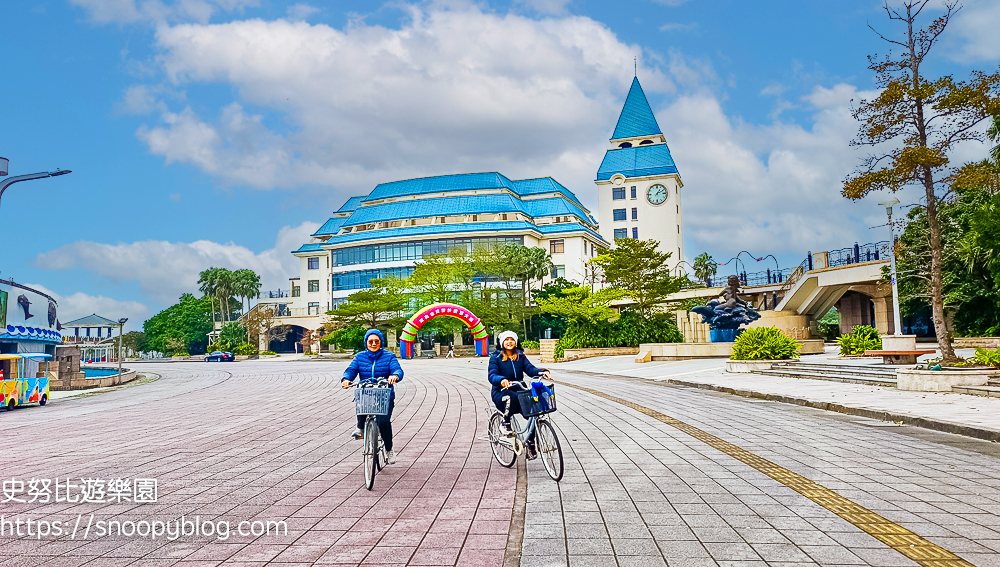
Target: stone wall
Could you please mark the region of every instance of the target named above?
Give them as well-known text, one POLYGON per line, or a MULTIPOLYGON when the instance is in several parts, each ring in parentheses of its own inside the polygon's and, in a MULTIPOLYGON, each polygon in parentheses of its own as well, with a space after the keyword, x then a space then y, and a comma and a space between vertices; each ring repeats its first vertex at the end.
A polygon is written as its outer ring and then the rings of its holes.
POLYGON ((61 374, 53 375, 50 381, 50 390, 55 391, 82 390, 103 387, 115 386, 127 383, 138 377, 138 374, 134 371, 123 368, 122 375, 117 374, 98 378, 86 378, 83 372, 78 372, 65 375, 61 374))
POLYGON ((564 351, 564 357, 563 361, 569 361, 593 357, 606 356, 612 356, 635 355, 639 353, 639 347, 621 347, 617 348, 597 348, 575 349, 568 349, 564 351))
POLYGON ((554 363, 555 361, 554 355, 557 339, 540 339, 540 363, 554 363))
POLYGON ((957 337, 953 339, 953 348, 982 348, 995 349, 1000 348, 1000 337, 957 337))

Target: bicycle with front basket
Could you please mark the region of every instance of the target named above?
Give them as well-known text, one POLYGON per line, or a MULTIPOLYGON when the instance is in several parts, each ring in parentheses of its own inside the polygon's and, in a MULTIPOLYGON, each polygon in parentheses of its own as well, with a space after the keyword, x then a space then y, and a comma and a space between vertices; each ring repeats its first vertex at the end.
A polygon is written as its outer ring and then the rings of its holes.
POLYGON ((504 415, 494 407, 488 407, 486 412, 490 413, 488 431, 489 439, 494 456, 501 465, 508 468, 514 465, 518 456, 524 453, 526 441, 534 431, 536 450, 548 475, 557 482, 561 480, 564 472, 563 456, 560 442, 553 426, 548 419, 548 414, 556 410, 554 391, 554 384, 547 385, 548 392, 539 394, 525 382, 513 382, 510 389, 515 390, 523 414, 526 419, 524 427, 520 429, 514 420, 510 420, 511 431, 503 425, 504 415))
POLYGON ((376 474, 383 468, 388 461, 383 439, 380 434, 376 418, 388 414, 391 392, 388 381, 380 378, 376 383, 358 383, 355 392, 356 415, 366 417, 363 428, 363 466, 365 477, 365 485, 368 490, 372 490, 376 474))

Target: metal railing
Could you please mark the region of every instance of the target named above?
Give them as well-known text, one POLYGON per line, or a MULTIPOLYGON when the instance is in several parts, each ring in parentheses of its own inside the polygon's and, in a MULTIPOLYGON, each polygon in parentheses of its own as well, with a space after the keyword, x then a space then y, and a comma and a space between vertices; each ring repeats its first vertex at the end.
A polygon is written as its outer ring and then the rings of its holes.
POLYGON ((287 298, 291 297, 291 292, 287 290, 280 289, 273 291, 264 291, 259 294, 258 299, 268 299, 287 298))
POLYGON ((828 267, 835 267, 860 263, 889 259, 889 248, 890 244, 887 240, 882 242, 872 243, 861 245, 855 243, 854 247, 835 250, 828 251, 828 267))
POLYGON ((809 252, 804 260, 796 267, 777 270, 768 269, 764 271, 749 273, 743 271, 735 274, 717 275, 712 276, 708 281, 697 280, 701 283, 707 283, 709 287, 726 287, 730 275, 735 275, 739 278, 741 287, 781 284, 783 289, 788 289, 805 273, 814 270, 813 257, 825 253, 827 257, 827 266, 820 264, 819 267, 836 267, 880 260, 888 260, 890 256, 889 241, 862 244, 855 243, 853 247, 816 253, 809 252))

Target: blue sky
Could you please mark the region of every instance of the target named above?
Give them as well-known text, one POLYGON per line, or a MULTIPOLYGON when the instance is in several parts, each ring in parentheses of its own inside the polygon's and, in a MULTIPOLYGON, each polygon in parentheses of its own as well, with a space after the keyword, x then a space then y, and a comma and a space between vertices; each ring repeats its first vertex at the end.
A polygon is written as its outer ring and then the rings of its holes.
MULTIPOLYGON (((859 153, 847 144, 858 128, 849 113, 850 102, 874 88, 865 56, 887 48, 865 24, 896 34, 877 1, 809 2, 520 0, 512 2, 282 2, 266 0, 53 0, 6 5, 2 56, 0 155, 11 159, 11 175, 61 168, 75 171, 69 176, 14 185, 3 197, 0 219, 7 237, 0 275, 41 287, 59 296, 62 320, 91 313, 142 321, 194 287, 198 271, 210 266, 251 267, 263 275, 268 288, 283 286, 296 269, 290 253, 349 196, 366 193, 379 182, 419 176, 474 171, 499 171, 513 178, 552 175, 596 209, 594 177, 638 61, 638 74, 685 182, 685 248, 690 257, 706 250, 722 261, 745 248, 757 256, 775 254, 783 266, 797 265, 805 253, 887 238, 877 196, 855 204, 839 197, 839 182, 857 165, 859 153)), ((968 0, 925 71, 966 76, 971 69, 995 70, 1000 59, 1000 2, 968 0)), ((959 159, 984 158, 986 147, 976 144, 961 148, 959 159)))

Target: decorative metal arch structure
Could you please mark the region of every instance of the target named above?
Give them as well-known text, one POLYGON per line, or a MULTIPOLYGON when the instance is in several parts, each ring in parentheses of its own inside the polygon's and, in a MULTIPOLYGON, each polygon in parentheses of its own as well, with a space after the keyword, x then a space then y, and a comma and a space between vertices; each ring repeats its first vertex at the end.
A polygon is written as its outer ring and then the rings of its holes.
POLYGON ((413 346, 417 339, 417 334, 428 321, 440 316, 446 316, 461 320, 468 328, 472 334, 475 342, 477 356, 489 356, 489 335, 480 319, 469 310, 459 305, 448 303, 436 303, 428 306, 416 312, 404 325, 399 341, 401 358, 409 359, 413 357, 413 346))

